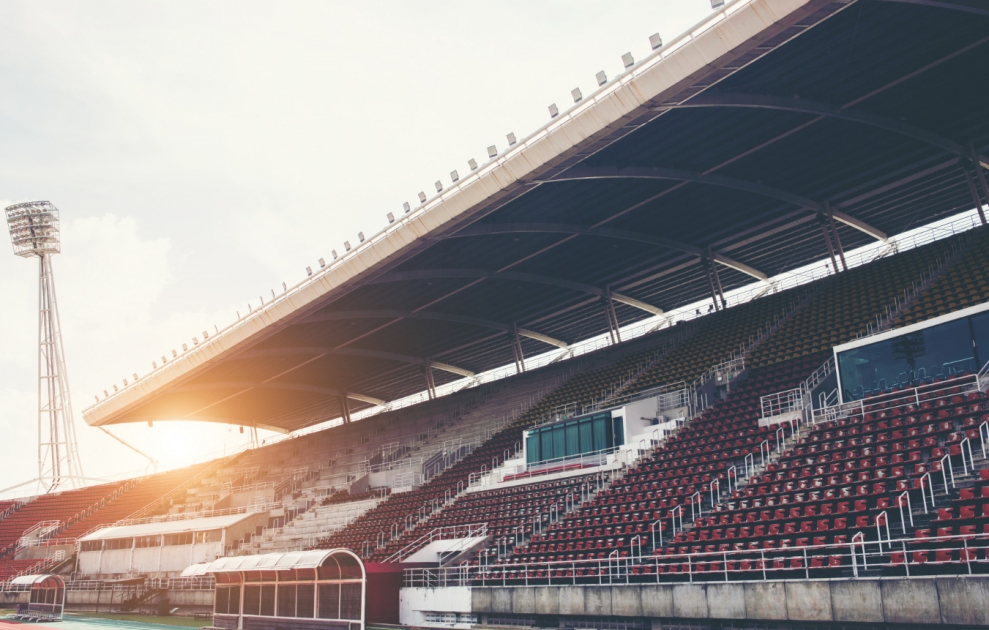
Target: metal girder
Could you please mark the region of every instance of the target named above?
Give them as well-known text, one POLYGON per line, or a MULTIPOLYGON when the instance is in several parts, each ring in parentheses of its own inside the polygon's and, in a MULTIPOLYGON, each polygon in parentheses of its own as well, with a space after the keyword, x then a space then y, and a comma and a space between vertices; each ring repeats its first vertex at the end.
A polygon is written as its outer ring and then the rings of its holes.
MULTIPOLYGON (((588 284, 552 277, 535 274, 516 272, 501 272, 472 269, 426 269, 420 270, 385 273, 378 277, 371 280, 368 284, 375 284, 421 280, 458 278, 469 279, 491 279, 535 283, 564 288, 601 297, 605 297, 605 290, 588 284)), ((612 298, 617 301, 655 315, 663 315, 663 310, 630 297, 616 293, 612 293, 612 298)))
POLYGON ((435 368, 452 373, 467 377, 474 377, 474 372, 444 363, 403 354, 375 350, 345 347, 336 349, 327 347, 279 347, 247 350, 235 356, 232 360, 243 360, 264 357, 302 355, 334 355, 375 358, 418 365, 430 365, 435 368))
MULTIPOLYGON (((872 113, 803 99, 764 95, 711 92, 706 92, 680 104, 655 108, 660 110, 702 108, 741 108, 768 109, 801 113, 838 119, 867 125, 878 128, 926 143, 963 158, 968 158, 968 151, 964 145, 918 127, 872 113)), ((985 168, 989 168, 989 158, 980 155, 979 160, 985 168)))
MULTIPOLYGON (((523 233, 550 233, 594 236, 624 240, 662 247, 690 254, 700 258, 705 254, 702 248, 660 237, 625 230, 608 228, 589 228, 577 225, 552 223, 481 224, 477 223, 466 227, 444 238, 455 238, 496 234, 523 233)), ((765 280, 769 277, 764 273, 731 258, 724 254, 715 252, 713 257, 717 262, 760 280, 765 280)))
MULTIPOLYGON (((513 329, 510 325, 486 319, 447 313, 431 311, 407 311, 379 309, 375 310, 341 311, 316 313, 300 321, 301 324, 316 323, 324 321, 375 318, 398 319, 402 318, 431 320, 454 323, 459 323, 498 330, 508 333, 513 329)), ((519 335, 564 349, 569 347, 567 343, 544 334, 522 328, 518 328, 519 335)))
MULTIPOLYGON (((543 182, 550 183, 599 179, 646 179, 678 181, 711 185, 742 191, 775 199, 821 214, 826 211, 823 203, 803 196, 766 185, 730 177, 669 168, 629 167, 624 168, 608 167, 575 167, 568 170, 560 176, 543 182)), ((841 212, 833 211, 834 218, 879 240, 886 241, 888 237, 885 233, 861 220, 841 212)))
POLYGON ((270 382, 266 383, 238 381, 231 382, 212 382, 191 384, 185 385, 175 389, 176 392, 203 391, 222 389, 238 389, 242 390, 257 389, 269 389, 308 392, 337 397, 341 396, 375 405, 385 405, 386 401, 362 394, 317 386, 294 383, 280 383, 270 382))
POLYGON ((985 8, 979 8, 941 0, 881 0, 881 1, 934 7, 963 12, 989 17, 989 9, 985 8))

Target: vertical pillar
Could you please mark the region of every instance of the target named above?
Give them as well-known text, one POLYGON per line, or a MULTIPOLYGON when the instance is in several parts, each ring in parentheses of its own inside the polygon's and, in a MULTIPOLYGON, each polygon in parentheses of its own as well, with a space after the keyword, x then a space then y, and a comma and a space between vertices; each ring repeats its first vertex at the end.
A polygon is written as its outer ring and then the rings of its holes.
POLYGON ((842 266, 842 270, 845 271, 848 269, 843 249, 834 219, 829 202, 824 203, 830 228, 838 253, 842 266))
POLYGON ((345 393, 339 397, 339 405, 340 403, 342 417, 345 424, 349 424, 351 421, 351 416, 349 406, 349 400, 345 393))
POLYGON ((603 303, 613 345, 616 343, 621 343, 620 330, 618 321, 610 288, 606 288, 603 297, 603 303))
POLYGON ((702 256, 701 263, 708 281, 710 291, 715 311, 720 310, 719 307, 716 289, 713 281, 707 256, 702 256))
POLYGON ((971 175, 963 163, 962 169, 972 198, 980 218, 982 224, 986 226, 986 218, 982 206, 982 202, 971 175))
POLYGON ((708 249, 708 259, 710 263, 711 271, 714 282, 714 285, 720 297, 721 305, 723 309, 727 309, 727 305, 717 268, 717 265, 710 247, 708 249))
MULTIPOLYGON (((982 191, 986 199, 987 203, 989 203, 989 186, 987 183, 983 169, 973 143, 969 142, 969 150, 978 181, 981 185, 982 191)), ((986 225, 986 219, 980 205, 979 212, 980 218, 983 225, 986 225)))
POLYGON ((435 382, 431 368, 431 363, 429 359, 426 359, 423 365, 423 372, 426 383, 428 398, 431 400, 436 398, 435 382))
POLYGON ((827 218, 819 215, 819 221, 832 264, 833 269, 835 274, 839 273, 837 262, 834 250, 828 231, 827 218))
POLYGON ((526 369, 524 361, 524 356, 517 324, 513 323, 512 330, 512 343, 513 353, 517 370, 517 373, 524 372, 526 369))

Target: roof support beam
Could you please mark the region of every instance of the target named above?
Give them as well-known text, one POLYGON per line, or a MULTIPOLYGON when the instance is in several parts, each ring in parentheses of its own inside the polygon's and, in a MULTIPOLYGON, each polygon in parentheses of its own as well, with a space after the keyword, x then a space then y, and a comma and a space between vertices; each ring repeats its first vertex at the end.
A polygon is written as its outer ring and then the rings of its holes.
POLYGON ((248 350, 237 355, 233 359, 242 360, 265 357, 303 355, 330 355, 374 358, 425 366, 428 364, 437 369, 467 377, 473 377, 474 373, 468 370, 447 364, 417 357, 384 351, 346 347, 339 348, 317 347, 282 347, 280 348, 268 348, 248 350))
POLYGON ((989 17, 989 9, 973 7, 942 0, 880 0, 887 2, 893 2, 919 5, 958 11, 989 17))
MULTIPOLYGON (((779 110, 833 118, 870 126, 901 135, 933 146, 962 158, 968 157, 966 146, 934 133, 882 116, 868 112, 802 99, 763 95, 710 92, 706 92, 678 105, 657 107, 658 110, 701 108, 746 108, 779 110)), ((978 160, 989 169, 989 158, 979 155, 978 160)))
MULTIPOLYGON (((386 273, 368 282, 368 284, 375 284, 421 280, 460 278, 467 279, 489 279, 536 283, 586 293, 600 297, 605 297, 605 290, 591 285, 543 275, 517 272, 504 272, 470 269, 426 269, 420 270, 386 273)), ((615 293, 610 294, 614 300, 655 315, 663 315, 663 310, 630 297, 615 293)))
POLYGON ((387 402, 374 397, 352 392, 346 392, 335 389, 296 383, 284 383, 270 382, 264 383, 235 381, 237 382, 208 382, 184 385, 173 390, 178 392, 199 391, 208 391, 220 389, 239 389, 243 390, 258 389, 299 391, 324 395, 330 397, 338 397, 344 395, 348 398, 375 405, 383 405, 387 402))
MULTIPOLYGON (((512 326, 486 319, 432 311, 420 311, 416 312, 396 310, 358 310, 356 311, 344 311, 322 312, 311 315, 300 322, 304 324, 335 320, 367 319, 372 318, 397 319, 401 318, 431 320, 454 323, 459 323, 498 330, 508 333, 512 332, 512 326)), ((564 349, 569 347, 567 343, 544 334, 523 328, 518 328, 519 336, 525 337, 564 349)))
MULTIPOLYGON (((444 238, 456 238, 496 234, 533 233, 549 233, 582 235, 616 239, 652 245, 690 254, 699 258, 704 255, 702 248, 660 237, 620 229, 602 228, 587 228, 580 225, 548 223, 512 223, 508 224, 472 224, 444 238)), ((718 252, 714 252, 714 259, 723 265, 760 280, 766 280, 768 275, 718 252)))
MULTIPOLYGON (((736 178, 676 169, 637 167, 618 168, 610 167, 575 167, 570 169, 561 176, 545 182, 585 181, 595 179, 647 179, 677 181, 711 185, 746 192, 771 198, 800 207, 819 214, 826 214, 824 203, 793 193, 772 187, 736 178)), ((841 212, 834 211, 834 218, 879 240, 886 241, 887 237, 885 233, 861 220, 841 212)))

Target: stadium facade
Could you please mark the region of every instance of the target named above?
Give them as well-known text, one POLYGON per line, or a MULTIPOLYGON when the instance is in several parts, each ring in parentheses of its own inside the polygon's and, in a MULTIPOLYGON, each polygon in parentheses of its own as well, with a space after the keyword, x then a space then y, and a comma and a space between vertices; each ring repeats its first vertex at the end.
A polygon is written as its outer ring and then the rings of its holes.
POLYGON ((406 213, 255 313, 155 364, 155 369, 84 411, 89 426, 191 419, 294 432, 339 418, 340 424, 180 471, 0 504, 0 581, 47 572, 65 576, 68 606, 91 606, 107 588, 120 608, 175 604, 229 627, 344 627, 380 622, 451 628, 477 625, 568 628, 753 627, 881 627, 989 624, 989 466, 985 460, 989 430, 989 228, 985 227, 989 141, 989 8, 966 0, 735 0, 609 81, 527 137, 490 150, 491 159, 406 213), (350 576, 319 572, 335 553, 359 560, 368 603, 345 602, 350 576), (350 414, 424 391, 428 401, 353 421, 350 414), (437 390, 507 364, 515 374, 439 396, 437 390), (811 281, 782 284, 786 272, 816 262, 829 272, 811 281), (574 345, 603 334, 606 347, 571 358, 574 345), (536 368, 530 357, 558 353, 536 368))

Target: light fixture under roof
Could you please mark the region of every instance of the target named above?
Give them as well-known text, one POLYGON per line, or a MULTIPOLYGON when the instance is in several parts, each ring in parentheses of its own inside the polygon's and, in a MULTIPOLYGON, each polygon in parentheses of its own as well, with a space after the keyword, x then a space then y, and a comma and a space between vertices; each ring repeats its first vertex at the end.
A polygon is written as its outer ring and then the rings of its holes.
POLYGON ((478 166, 476 161, 472 158, 468 160, 468 164, 470 168, 471 171, 477 170, 478 166))
POLYGON ((365 239, 365 237, 362 231, 359 231, 358 234, 359 242, 363 243, 365 239))
POLYGON ((409 202, 404 202, 403 205, 403 209, 405 213, 409 213, 411 211, 411 207, 409 202))
POLYGON ((497 153, 496 145, 490 145, 487 149, 487 151, 489 158, 493 158, 497 156, 498 152, 497 153))
POLYGON ((572 97, 575 103, 577 103, 581 101, 583 97, 582 93, 579 87, 578 88, 574 88, 571 92, 572 97))
POLYGON ((306 267, 307 276, 312 276, 313 272, 313 271, 310 265, 306 267))
POLYGON ((454 170, 450 172, 451 181, 455 183, 459 181, 459 175, 457 170, 454 170))
POLYGON ((351 249, 351 245, 349 241, 345 241, 344 243, 345 251, 348 251, 348 253, 351 249))
POLYGON ((514 146, 516 143, 516 138, 515 133, 511 132, 506 135, 506 136, 509 146, 514 146))
POLYGON ((420 202, 420 203, 424 203, 427 199, 426 194, 422 191, 421 190, 418 194, 418 198, 420 202))
POLYGON ((331 255, 334 261, 335 260, 338 258, 338 255, 335 249, 332 249, 331 251, 331 255))
POLYGON ((319 258, 318 261, 320 268, 325 268, 325 262, 323 258, 319 258))
POLYGON ((606 73, 602 70, 595 75, 598 86, 603 86, 607 81, 607 77, 606 73))
POLYGON ((443 188, 442 182, 438 180, 434 183, 434 185, 436 189, 437 193, 442 192, 443 188))
POLYGON ((624 68, 628 68, 634 65, 634 58, 630 52, 622 55, 622 60, 624 68))
POLYGON ((655 33, 649 37, 650 45, 653 50, 660 48, 663 44, 662 39, 659 33, 655 33))
POLYGON ((395 217, 393 213, 388 211, 387 215, 388 223, 391 224, 395 222, 395 217))
POLYGON ((711 0, 711 3, 712 9, 717 9, 723 7, 725 3, 725 0, 711 0))
POLYGON ((554 118, 559 115, 559 110, 556 104, 555 103, 548 105, 548 110, 551 117, 552 118, 554 118))

